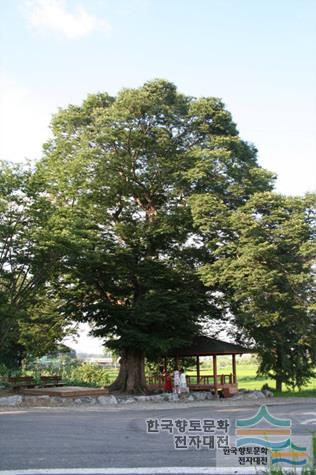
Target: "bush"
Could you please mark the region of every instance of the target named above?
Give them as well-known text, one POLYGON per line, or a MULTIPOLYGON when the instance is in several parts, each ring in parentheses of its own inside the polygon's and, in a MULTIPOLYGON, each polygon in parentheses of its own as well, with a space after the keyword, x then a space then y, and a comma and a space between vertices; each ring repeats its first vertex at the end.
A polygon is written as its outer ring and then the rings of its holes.
POLYGON ((267 390, 272 392, 276 389, 270 387, 266 382, 261 388, 261 391, 267 390))
POLYGON ((63 369, 62 379, 68 382, 84 383, 97 386, 104 386, 110 384, 110 375, 107 369, 103 368, 96 364, 88 362, 85 362, 78 365, 70 365, 64 368, 63 369))
POLYGON ((8 376, 9 374, 9 369, 2 363, 0 363, 0 378, 3 379, 3 378, 8 376))
POLYGON ((7 382, 7 378, 9 375, 9 369, 2 363, 0 363, 0 380, 1 386, 7 387, 8 383, 7 382))
MULTIPOLYGON (((111 383, 117 376, 117 371, 104 368, 94 363, 88 362, 83 362, 73 359, 66 359, 62 361, 52 361, 48 364, 42 365, 40 362, 28 361, 21 373, 26 376, 33 376, 37 383, 40 384, 40 375, 53 375, 58 374, 65 383, 73 385, 83 385, 99 387, 105 386, 111 383)), ((0 364, 0 379, 4 379, 8 374, 8 369, 2 364, 0 364)))

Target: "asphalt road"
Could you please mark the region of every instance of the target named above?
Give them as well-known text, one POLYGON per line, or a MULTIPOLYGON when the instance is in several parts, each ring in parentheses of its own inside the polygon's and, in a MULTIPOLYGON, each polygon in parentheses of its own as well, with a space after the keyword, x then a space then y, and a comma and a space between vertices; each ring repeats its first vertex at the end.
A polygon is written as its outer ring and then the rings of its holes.
MULTIPOLYGON (((78 409, 59 408, 55 409, 48 408, 0 412, 0 470, 6 470, 58 468, 147 467, 209 467, 215 464, 214 450, 175 450, 173 436, 166 431, 156 434, 147 434, 145 419, 222 419, 229 418, 233 432, 236 417, 246 418, 254 415, 259 408, 251 405, 244 407, 198 407, 155 409, 149 410, 127 409, 123 410, 117 409, 108 410, 100 408, 78 409)), ((311 404, 285 404, 281 406, 272 404, 269 409, 273 416, 292 419, 292 429, 295 434, 309 434, 316 431, 316 406, 311 404)))

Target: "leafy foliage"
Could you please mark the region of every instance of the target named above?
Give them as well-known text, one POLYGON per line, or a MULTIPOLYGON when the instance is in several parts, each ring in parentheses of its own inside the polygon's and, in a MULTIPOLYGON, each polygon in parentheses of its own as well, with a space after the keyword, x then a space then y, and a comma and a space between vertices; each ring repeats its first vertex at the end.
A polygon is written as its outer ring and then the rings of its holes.
POLYGON ((78 365, 69 365, 63 368, 62 375, 63 380, 71 383, 72 384, 86 384, 98 386, 100 387, 108 385, 111 381, 109 370, 105 368, 103 368, 96 364, 88 362, 85 362, 78 365))
POLYGON ((59 303, 50 300, 50 291, 48 282, 52 277, 58 253, 51 245, 47 227, 47 221, 51 208, 49 202, 38 196, 36 185, 33 181, 32 172, 17 166, 12 166, 2 162, 0 166, 0 361, 10 367, 19 366, 27 351, 40 356, 56 345, 64 336, 65 323, 56 312, 59 303))
MULTIPOLYGON (((235 318, 235 322, 245 337, 254 340, 261 359, 259 371, 276 379, 279 390, 283 382, 288 385, 301 387, 313 374, 313 369, 316 362, 315 271, 315 195, 308 195, 304 198, 283 196, 270 193, 257 193, 242 207, 230 213, 222 202, 217 207, 217 220, 226 223, 226 229, 214 252, 214 261, 200 268, 200 273, 205 284, 209 286, 219 286, 227 297, 228 305, 235 318)), ((216 240, 216 225, 208 207, 196 206, 196 220, 209 238, 212 246, 216 240)))
POLYGON ((51 236, 63 249, 64 255, 59 283, 65 302, 63 312, 77 319, 90 321, 95 335, 110 337, 108 345, 118 350, 128 359, 128 351, 152 357, 189 342, 194 334, 200 331, 199 324, 207 317, 220 318, 223 304, 201 282, 196 269, 210 257, 210 253, 203 245, 201 234, 193 222, 191 199, 203 200, 205 195, 211 195, 224 202, 228 209, 237 209, 257 190, 271 189, 272 175, 257 165, 255 148, 240 139, 235 125, 221 100, 214 98, 192 98, 179 93, 173 84, 163 80, 154 80, 137 89, 124 89, 114 98, 106 94, 90 95, 81 106, 71 106, 57 113, 52 122, 53 139, 45 145, 45 155, 37 168, 37 179, 42 185, 43 194, 54 204, 55 212, 50 218, 51 236))

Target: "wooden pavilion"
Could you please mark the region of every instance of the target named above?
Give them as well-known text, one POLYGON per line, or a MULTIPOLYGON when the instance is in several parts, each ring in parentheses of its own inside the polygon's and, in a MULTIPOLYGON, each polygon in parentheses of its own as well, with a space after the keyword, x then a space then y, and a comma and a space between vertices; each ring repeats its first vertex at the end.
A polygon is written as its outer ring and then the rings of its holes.
MULTIPOLYGON (((214 391, 215 395, 219 391, 223 392, 224 397, 228 397, 237 392, 238 388, 237 381, 236 355, 240 355, 248 353, 253 353, 253 350, 237 344, 230 343, 220 340, 204 336, 196 336, 193 340, 190 346, 176 350, 169 354, 164 359, 164 367, 167 368, 167 357, 174 357, 176 362, 176 367, 181 368, 181 359, 187 357, 196 357, 196 376, 187 376, 187 381, 190 391, 214 391), (232 371, 228 374, 219 374, 217 364, 217 357, 222 355, 231 355, 232 359, 232 371), (213 370, 212 374, 205 376, 201 376, 200 371, 200 356, 212 356, 213 370)), ((150 377, 148 380, 148 385, 153 388, 162 388, 164 384, 163 377, 156 378, 150 377)))

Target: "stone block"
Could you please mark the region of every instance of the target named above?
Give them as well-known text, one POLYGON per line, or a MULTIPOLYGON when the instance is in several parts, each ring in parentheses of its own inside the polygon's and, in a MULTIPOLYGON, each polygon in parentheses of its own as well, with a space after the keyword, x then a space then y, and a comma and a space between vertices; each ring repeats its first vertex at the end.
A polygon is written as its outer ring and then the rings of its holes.
POLYGON ((20 395, 13 395, 15 396, 0 397, 0 406, 17 406, 21 405, 23 401, 23 397, 20 395))
POLYGON ((115 396, 111 395, 109 396, 100 396, 97 398, 97 402, 101 405, 103 406, 110 405, 114 405, 118 404, 118 402, 115 396))

